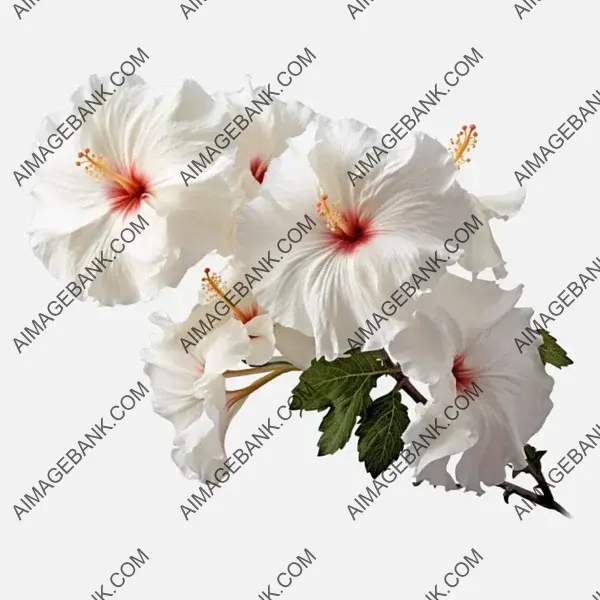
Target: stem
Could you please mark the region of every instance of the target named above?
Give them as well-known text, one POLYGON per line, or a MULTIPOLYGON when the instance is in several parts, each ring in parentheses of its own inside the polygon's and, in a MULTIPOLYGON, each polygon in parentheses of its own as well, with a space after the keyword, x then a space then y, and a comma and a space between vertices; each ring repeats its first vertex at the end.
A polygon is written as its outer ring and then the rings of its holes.
POLYGON ((547 485, 545 486, 548 490, 549 494, 545 494, 541 496, 534 492, 530 491, 515 484, 506 482, 496 485, 504 490, 503 498, 507 504, 512 494, 515 494, 526 499, 534 504, 553 510, 555 510, 564 516, 571 518, 570 513, 555 501, 547 485))
POLYGON ((393 370, 389 373, 397 382, 399 389, 403 390, 416 402, 424 405, 427 404, 427 400, 416 388, 410 381, 408 377, 402 371, 399 365, 394 364, 388 355, 384 353, 382 360, 383 364, 393 370))
POLYGON ((277 368, 283 366, 294 366, 284 361, 278 361, 255 367, 252 367, 248 369, 234 370, 228 370, 222 375, 226 378, 237 377, 251 375, 266 372, 270 372, 277 368))
POLYGON ((229 392, 230 396, 225 407, 229 410, 233 405, 249 396, 250 394, 279 376, 287 372, 300 370, 292 365, 288 364, 270 372, 270 373, 260 378, 245 388, 229 392))
POLYGON ((553 495, 546 481, 542 472, 537 470, 532 464, 528 462, 526 472, 530 474, 535 478, 536 482, 543 493, 543 497, 553 500, 553 495))
POLYGON ((424 405, 427 404, 427 400, 415 387, 405 375, 403 375, 404 380, 401 387, 415 402, 420 403, 424 405))

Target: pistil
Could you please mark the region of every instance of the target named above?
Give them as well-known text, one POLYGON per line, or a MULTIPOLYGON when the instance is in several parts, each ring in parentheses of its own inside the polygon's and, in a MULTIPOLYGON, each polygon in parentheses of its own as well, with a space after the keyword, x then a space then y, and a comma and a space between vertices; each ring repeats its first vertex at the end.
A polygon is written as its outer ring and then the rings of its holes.
POLYGON ((103 155, 97 155, 91 152, 90 148, 86 148, 83 152, 78 153, 79 160, 75 163, 77 167, 85 165, 85 172, 94 179, 99 181, 105 178, 111 179, 126 191, 129 195, 134 196, 139 193, 139 185, 131 181, 122 175, 116 172, 107 164, 103 155))
POLYGON ((328 195, 321 192, 320 201, 316 204, 317 210, 317 214, 325 220, 328 229, 333 232, 340 231, 350 238, 352 237, 352 231, 346 220, 340 212, 334 207, 340 204, 338 203, 332 207, 328 202, 328 195))
POLYGON ((211 295, 221 298, 231 309, 239 321, 246 323, 247 319, 243 311, 233 305, 231 301, 227 298, 225 293, 222 288, 223 283, 222 278, 218 275, 211 275, 210 268, 204 268, 205 275, 202 279, 204 291, 211 295))
POLYGON ((472 124, 468 127, 463 125, 460 132, 457 134, 456 139, 452 138, 450 139, 451 146, 449 150, 453 155, 453 161, 458 168, 464 164, 471 162, 471 158, 464 158, 465 153, 469 152, 477 146, 478 138, 478 134, 476 131, 476 125, 472 124))

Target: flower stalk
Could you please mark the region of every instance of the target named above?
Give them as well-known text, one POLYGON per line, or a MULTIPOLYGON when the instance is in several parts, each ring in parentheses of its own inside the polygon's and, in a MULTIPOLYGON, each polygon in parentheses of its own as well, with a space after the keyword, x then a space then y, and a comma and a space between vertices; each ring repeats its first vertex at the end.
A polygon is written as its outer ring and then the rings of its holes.
POLYGON ((299 371, 300 369, 288 363, 281 365, 273 369, 271 364, 271 368, 267 369, 269 365, 265 365, 251 369, 234 372, 238 374, 229 376, 238 376, 263 372, 267 370, 271 371, 268 374, 258 379, 248 386, 237 390, 227 392, 228 396, 226 407, 228 411, 237 403, 245 399, 252 393, 276 378, 285 373, 293 371, 299 371))
POLYGON ((251 375, 273 371, 276 368, 286 366, 292 366, 291 364, 285 361, 275 361, 270 363, 263 365, 255 367, 251 367, 247 369, 231 370, 226 371, 223 375, 226 379, 231 378, 251 375))
POLYGON ((405 391, 415 402, 423 405, 427 404, 427 398, 422 395, 403 372, 399 365, 395 364, 387 354, 385 351, 381 351, 380 354, 383 364, 390 368, 391 372, 389 374, 396 380, 398 389, 405 391))
POLYGON ((543 494, 541 495, 512 483, 504 482, 496 486, 504 490, 503 498, 507 505, 511 495, 515 494, 527 500, 532 503, 558 512, 567 518, 571 518, 570 514, 567 510, 554 500, 553 496, 546 482, 544 480, 545 486, 541 487, 543 494))

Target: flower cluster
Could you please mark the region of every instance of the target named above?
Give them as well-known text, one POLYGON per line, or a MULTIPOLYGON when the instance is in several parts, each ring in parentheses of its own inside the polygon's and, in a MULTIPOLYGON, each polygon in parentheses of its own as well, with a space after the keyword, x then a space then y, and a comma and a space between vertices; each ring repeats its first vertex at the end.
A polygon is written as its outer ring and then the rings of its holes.
MULTIPOLYGON (((382 148, 380 133, 353 119, 336 120, 318 114, 300 103, 276 100, 218 150, 211 146, 236 115, 243 114, 260 92, 249 80, 242 90, 210 95, 191 79, 174 88, 160 90, 135 77, 73 137, 51 168, 42 170, 32 191, 36 211, 31 238, 34 252, 56 278, 72 281, 92 258, 113 248, 110 243, 130 218, 141 215, 150 226, 81 294, 107 306, 153 299, 166 286, 176 287, 191 266, 208 263, 198 287, 198 303, 183 323, 162 314, 151 317, 159 333, 142 355, 153 390, 155 412, 174 423, 173 459, 185 476, 208 480, 227 458, 225 436, 232 419, 253 392, 284 373, 298 370, 311 393, 294 393, 293 410, 328 410, 320 429, 319 454, 330 454, 344 447, 356 431, 360 459, 375 478, 407 449, 413 454, 415 480, 482 493, 484 486, 506 486, 506 466, 543 478, 539 465, 529 459, 527 443, 544 423, 552 407, 553 381, 538 350, 520 354, 513 347, 514 333, 529 327, 533 310, 516 307, 523 287, 505 290, 494 281, 478 279, 484 271, 496 280, 506 277, 505 264, 489 223, 516 215, 524 200, 523 190, 493 197, 470 193, 459 183, 460 168, 468 164, 479 137, 475 125, 463 126, 449 147, 422 133, 402 134, 382 148), (445 417, 447 404, 474 386, 482 393, 426 446, 423 431, 445 417), (380 398, 370 397, 380 376, 395 379, 394 389, 380 398), (358 178, 352 169, 363 156, 371 156, 370 171, 358 178), (401 393, 417 401, 417 413, 411 424, 401 393), (231 387, 232 379, 260 375, 245 387, 231 387), (212 156, 208 166, 193 160, 201 150, 212 156), (411 382, 430 387, 430 401, 411 382), (451 470, 449 460, 456 455, 459 460, 451 470), (193 177, 183 169, 195 164, 193 177)), ((558 344, 542 330, 538 343, 558 344)), ((49 116, 43 128, 51 130, 56 121, 49 116)))

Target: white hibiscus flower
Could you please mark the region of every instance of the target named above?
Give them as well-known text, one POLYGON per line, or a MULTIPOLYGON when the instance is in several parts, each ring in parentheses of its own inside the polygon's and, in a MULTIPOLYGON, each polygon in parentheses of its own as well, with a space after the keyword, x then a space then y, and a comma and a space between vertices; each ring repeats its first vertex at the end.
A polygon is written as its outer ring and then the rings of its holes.
POLYGON ((240 265, 230 259, 218 275, 207 268, 203 280, 202 303, 195 306, 185 321, 176 323, 164 314, 152 314, 152 321, 161 328, 161 335, 143 355, 154 393, 154 407, 157 413, 173 422, 175 429, 173 459, 186 477, 212 478, 216 469, 226 460, 225 439, 228 428, 234 416, 252 392, 283 373, 301 368, 310 353, 310 344, 301 334, 274 325, 270 317, 261 310, 249 292, 242 298, 236 291, 238 282, 249 283, 243 278, 240 265), (228 389, 226 379, 262 373, 261 378, 242 388, 228 389), (291 364, 280 361, 266 364, 274 355, 276 338, 281 339, 285 354, 291 354, 291 364), (242 361, 250 365, 265 365, 247 369, 235 369, 242 361))
MULTIPOLYGON (((305 133, 291 140, 288 149, 269 165, 269 178, 263 182, 261 196, 242 207, 237 221, 236 256, 251 264, 269 251, 277 255, 277 241, 299 222, 308 223, 306 215, 313 221, 312 229, 283 256, 275 256, 283 261, 253 290, 259 302, 277 322, 315 339, 316 355, 332 360, 350 347, 349 339, 399 286, 420 270, 452 234, 471 215, 469 196, 455 181, 457 172, 452 157, 442 145, 424 134, 410 136, 403 147, 393 148, 378 167, 353 186, 346 173, 382 138, 377 132, 354 120, 332 121, 322 118, 312 123, 305 133)), ((450 261, 437 265, 442 272, 450 261)), ((422 286, 422 290, 432 285, 433 278, 422 286)))
MULTIPOLYGON (((165 286, 176 286, 189 267, 218 245, 229 230, 234 201, 218 167, 186 187, 180 178, 180 169, 204 142, 215 136, 210 127, 182 125, 189 113, 190 87, 188 83, 159 92, 137 78, 131 78, 65 144, 40 171, 32 191, 35 209, 31 240, 34 252, 54 276, 64 282, 74 281, 96 257, 104 256, 106 270, 84 289, 81 299, 89 296, 106 305, 131 303, 152 298, 165 286), (126 245, 118 237, 131 221, 143 227, 133 242, 126 245), (112 239, 119 240, 111 247, 112 239)), ((218 103, 208 98, 203 106, 206 124, 214 125, 222 111, 218 103)), ((89 80, 87 91, 79 89, 71 100, 75 105, 101 85, 101 81, 95 76, 89 80)), ((47 131, 55 129, 61 120, 50 116, 42 127, 47 131)))
POLYGON ((526 467, 524 447, 545 421, 553 406, 550 396, 554 382, 546 372, 538 353, 520 354, 514 350, 514 333, 530 325, 533 309, 514 307, 522 292, 522 285, 510 291, 501 290, 495 283, 478 280, 471 282, 447 273, 431 293, 419 297, 414 323, 396 336, 389 348, 390 356, 400 364, 406 375, 429 384, 433 402, 423 407, 419 419, 408 427, 403 436, 408 448, 412 442, 424 441, 418 436, 437 421, 448 426, 424 451, 420 447, 413 465, 417 479, 452 488, 456 482, 468 490, 482 493, 481 484, 493 486, 505 481, 505 468, 509 463, 518 469, 526 467), (449 457, 460 454, 453 479, 447 469, 449 457), (463 395, 460 403, 463 410, 459 411, 453 406, 458 393, 463 395), (467 389, 471 391, 471 400, 465 408, 464 393, 467 389))

